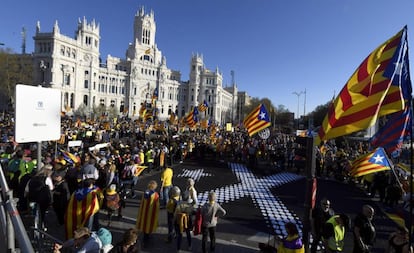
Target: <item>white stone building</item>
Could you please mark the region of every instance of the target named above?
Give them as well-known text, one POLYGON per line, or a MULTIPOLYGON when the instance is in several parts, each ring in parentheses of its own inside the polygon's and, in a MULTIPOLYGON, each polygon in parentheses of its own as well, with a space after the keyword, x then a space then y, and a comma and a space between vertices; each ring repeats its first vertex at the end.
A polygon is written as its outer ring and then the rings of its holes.
POLYGON ((236 117, 237 97, 238 92, 235 83, 228 87, 223 87, 223 77, 217 67, 215 71, 207 69, 204 64, 202 55, 196 54, 191 55, 189 80, 183 82, 180 71, 168 69, 166 58, 158 48, 156 42, 156 24, 153 11, 146 13, 142 7, 135 15, 134 24, 133 41, 127 47, 125 59, 118 58, 108 55, 105 63, 101 61, 100 48, 100 26, 95 21, 87 22, 86 18, 78 21, 78 25, 74 38, 61 34, 57 20, 51 32, 42 32, 38 21, 34 38, 35 50, 33 54, 35 65, 35 79, 41 84, 62 90, 62 110, 71 111, 77 110, 80 106, 84 106, 90 111, 101 104, 107 108, 115 107, 118 113, 127 112, 129 117, 138 117, 138 112, 142 103, 150 103, 155 89, 159 90, 156 105, 159 113, 157 117, 161 120, 168 119, 172 112, 181 117, 190 111, 192 107, 197 106, 206 100, 209 106, 208 111, 200 114, 200 118, 210 118, 218 123, 233 122, 236 117))

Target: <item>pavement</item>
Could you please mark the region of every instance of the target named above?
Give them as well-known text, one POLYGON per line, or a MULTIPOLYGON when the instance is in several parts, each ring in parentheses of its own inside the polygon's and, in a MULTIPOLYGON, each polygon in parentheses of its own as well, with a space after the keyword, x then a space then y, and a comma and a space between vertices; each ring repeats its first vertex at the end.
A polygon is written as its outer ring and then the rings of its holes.
MULTIPOLYGON (((217 244, 215 253, 242 253, 259 252, 258 242, 266 242, 275 232, 270 221, 259 209, 252 199, 248 197, 244 197, 237 200, 226 202, 221 204, 229 213, 219 221, 217 228, 217 244)), ((318 183, 317 200, 326 197, 331 200, 332 205, 336 212, 342 212, 354 217, 360 211, 363 204, 369 204, 374 206, 376 213, 374 221, 377 229, 377 238, 373 252, 378 253, 385 252, 388 236, 396 227, 395 223, 387 216, 383 206, 374 198, 370 198, 359 186, 346 182, 339 182, 331 179, 319 178, 318 183)), ((115 217, 110 226, 107 226, 107 220, 105 211, 100 211, 100 226, 107 227, 112 233, 114 243, 120 241, 125 230, 134 227, 140 199, 148 181, 154 179, 159 181, 160 172, 152 172, 141 176, 136 188, 137 197, 133 199, 128 199, 123 218, 119 220, 115 217)), ((221 180, 238 181, 227 172, 227 163, 219 163, 194 160, 178 164, 174 168, 174 184, 184 185, 185 176, 179 176, 190 171, 199 173, 198 166, 203 166, 203 175, 214 172, 221 173, 219 177, 211 177, 210 181, 200 182, 196 187, 199 193, 219 188, 221 180)), ((287 208, 288 212, 294 213, 296 218, 301 220, 304 216, 305 210, 304 204, 306 179, 303 177, 296 181, 272 188, 272 193, 279 198, 287 208)), ((140 252, 176 252, 176 243, 166 243, 167 229, 166 210, 161 208, 159 216, 159 226, 156 232, 151 235, 150 245, 140 252)), ((38 252, 52 252, 53 239, 64 240, 63 226, 58 226, 53 211, 49 211, 46 218, 47 234, 54 238, 44 238, 41 248, 38 252)), ((188 249, 186 239, 183 239, 181 252, 201 252, 201 235, 193 236, 191 251, 188 249)), ((266 164, 261 164, 255 169, 256 177, 263 177, 276 172, 266 164)), ((32 228, 33 218, 29 216, 21 216, 31 238, 33 233, 32 228)), ((350 252, 353 244, 352 233, 348 232, 345 239, 345 244, 350 252)), ((36 241, 32 241, 36 247, 36 241)))

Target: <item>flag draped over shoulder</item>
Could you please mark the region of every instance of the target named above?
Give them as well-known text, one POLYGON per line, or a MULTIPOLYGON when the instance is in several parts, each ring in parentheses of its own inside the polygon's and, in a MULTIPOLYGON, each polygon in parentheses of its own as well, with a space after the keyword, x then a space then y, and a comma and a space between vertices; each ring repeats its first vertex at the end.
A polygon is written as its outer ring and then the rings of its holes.
POLYGON ((90 217, 98 212, 100 208, 99 198, 100 190, 97 188, 81 188, 74 192, 70 197, 65 215, 65 226, 66 238, 69 239, 73 237, 73 234, 76 229, 87 225, 86 223, 90 217))
POLYGON ((206 100, 204 100, 204 102, 198 106, 198 111, 203 112, 205 112, 208 108, 208 104, 206 100))
POLYGON ((405 57, 408 48, 406 26, 400 32, 374 50, 361 64, 354 73, 329 108, 318 134, 317 138, 315 138, 316 143, 365 129, 371 126, 377 121, 378 117, 393 113, 404 109, 405 105, 401 87, 408 84, 399 77, 403 66, 408 58, 405 57))
POLYGON ((147 190, 145 191, 141 201, 141 203, 137 217, 136 224, 136 228, 140 231, 144 233, 149 234, 155 232, 158 226, 159 204, 159 194, 154 191, 147 190))
POLYGON ((354 177, 358 177, 372 173, 383 171, 391 169, 391 165, 385 152, 383 148, 380 147, 367 154, 360 157, 351 163, 351 167, 350 174, 354 177))
POLYGON ((261 104, 253 110, 244 120, 243 123, 248 132, 249 136, 251 136, 260 131, 270 126, 271 124, 268 112, 263 104, 261 104))

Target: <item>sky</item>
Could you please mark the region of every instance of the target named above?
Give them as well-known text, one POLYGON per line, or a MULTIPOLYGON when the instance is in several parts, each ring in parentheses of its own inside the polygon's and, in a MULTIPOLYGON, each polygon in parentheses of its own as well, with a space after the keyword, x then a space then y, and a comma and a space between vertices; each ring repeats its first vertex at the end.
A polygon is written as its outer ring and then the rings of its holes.
POLYGON ((168 67, 181 72, 183 81, 189 80, 190 60, 193 53, 203 54, 205 66, 212 70, 218 69, 223 75, 223 86, 232 85, 231 71, 234 71, 234 80, 239 90, 247 92, 250 96, 260 98, 269 98, 275 106, 281 105, 296 115, 308 114, 318 106, 325 104, 337 95, 360 64, 372 51, 407 25, 408 29, 409 46, 414 45, 410 30, 414 28, 414 1, 408 0, 258 0, 121 0, 114 1, 90 0, 53 1, 47 0, 2 0, 0 20, 0 43, 17 53, 21 52, 22 39, 21 32, 24 26, 26 30, 26 53, 32 53, 34 46, 33 38, 38 20, 42 32, 51 32, 56 20, 59 25, 61 33, 74 38, 78 19, 85 17, 88 21, 95 20, 100 26, 101 41, 100 46, 101 59, 105 60, 108 55, 124 58, 128 45, 133 39, 133 19, 139 8, 143 6, 146 12, 153 10, 157 27, 156 42, 158 47, 166 58, 168 67))

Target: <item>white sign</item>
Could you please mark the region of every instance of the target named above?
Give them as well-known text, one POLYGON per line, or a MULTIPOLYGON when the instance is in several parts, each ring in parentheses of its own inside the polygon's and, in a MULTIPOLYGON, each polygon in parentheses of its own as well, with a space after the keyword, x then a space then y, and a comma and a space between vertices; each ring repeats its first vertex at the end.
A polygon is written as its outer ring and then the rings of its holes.
POLYGON ((68 147, 78 147, 82 146, 82 141, 80 140, 76 140, 74 141, 68 141, 68 147))
POLYGON ((56 89, 18 84, 16 87, 16 107, 15 116, 16 120, 15 127, 15 138, 17 143, 36 142, 47 141, 60 139, 61 129, 61 95, 60 91, 56 89))

